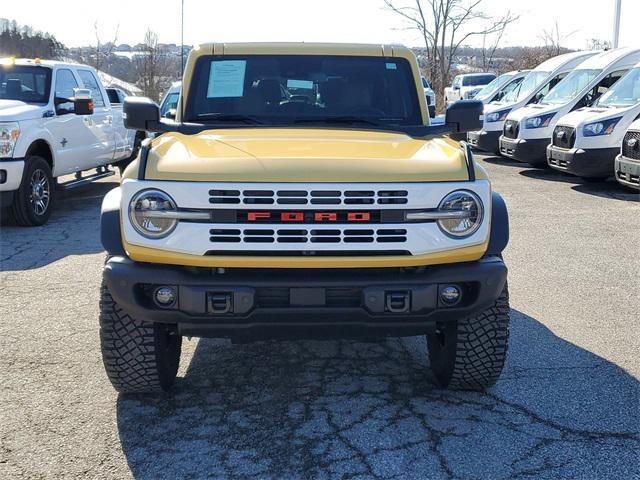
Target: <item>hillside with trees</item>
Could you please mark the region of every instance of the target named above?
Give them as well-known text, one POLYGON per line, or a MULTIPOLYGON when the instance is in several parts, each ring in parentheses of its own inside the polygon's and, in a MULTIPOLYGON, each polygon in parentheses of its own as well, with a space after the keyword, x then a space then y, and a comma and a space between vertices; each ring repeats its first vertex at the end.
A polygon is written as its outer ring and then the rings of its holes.
POLYGON ((10 56, 34 58, 37 57, 51 59, 58 59, 64 56, 66 49, 64 45, 56 39, 53 35, 34 30, 31 27, 18 25, 17 22, 0 18, 0 57, 5 56, 10 56))

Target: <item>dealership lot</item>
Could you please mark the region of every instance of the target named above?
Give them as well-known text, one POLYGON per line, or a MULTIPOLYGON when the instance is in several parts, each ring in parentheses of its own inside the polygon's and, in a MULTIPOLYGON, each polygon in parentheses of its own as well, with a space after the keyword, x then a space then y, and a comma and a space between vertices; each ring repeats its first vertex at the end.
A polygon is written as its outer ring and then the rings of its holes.
POLYGON ((640 346, 638 196, 613 182, 591 184, 547 170, 532 170, 510 161, 478 156, 510 208, 511 242, 504 256, 510 268, 512 336, 507 367, 497 386, 485 395, 437 390, 428 375, 423 338, 391 339, 380 343, 334 342, 266 342, 246 345, 210 340, 185 342, 179 380, 172 394, 153 400, 117 397, 103 372, 98 343, 98 298, 103 252, 99 242, 98 215, 101 197, 117 184, 113 177, 63 197, 49 224, 37 230, 2 226, 0 250, 0 360, 2 369, 0 467, 1 478, 202 478, 372 478, 632 478, 640 474, 638 465, 640 370, 637 354, 640 346))

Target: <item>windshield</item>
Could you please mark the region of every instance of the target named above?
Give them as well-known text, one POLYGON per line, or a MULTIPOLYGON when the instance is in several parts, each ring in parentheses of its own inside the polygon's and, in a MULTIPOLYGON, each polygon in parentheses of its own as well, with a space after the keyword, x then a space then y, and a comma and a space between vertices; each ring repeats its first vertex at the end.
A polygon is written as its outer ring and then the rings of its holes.
POLYGON ((538 71, 533 71, 529 73, 519 85, 508 93, 503 99, 504 102, 511 103, 520 102, 526 100, 543 82, 549 76, 550 72, 538 71))
POLYGON ((488 74, 484 75, 479 75, 467 76, 463 77, 462 86, 481 86, 486 85, 496 78, 494 74, 488 74))
POLYGON ((3 65, 0 69, 0 99, 15 100, 31 103, 36 103, 47 104, 49 99, 51 72, 49 68, 37 66, 29 66, 3 65))
POLYGON ((167 95, 163 102, 161 106, 161 111, 160 109, 161 116, 164 116, 169 110, 177 108, 179 97, 179 92, 172 92, 167 95))
POLYGON ((408 61, 398 58, 308 55, 247 55, 230 57, 205 56, 196 64, 186 108, 185 120, 201 123, 249 123, 267 125, 286 125, 317 122, 330 124, 365 123, 369 126, 386 127, 393 125, 423 125, 422 115, 412 70, 408 61))
POLYGON ((475 98, 477 100, 488 98, 491 96, 500 88, 511 78, 512 78, 513 74, 503 74, 492 81, 484 87, 479 91, 475 98))
POLYGON ((606 107, 618 107, 629 106, 640 103, 640 68, 634 68, 628 72, 625 76, 616 83, 596 102, 595 106, 606 107))
POLYGON ((567 103, 571 101, 602 72, 598 69, 579 69, 572 72, 568 75, 553 88, 549 92, 540 103, 547 105, 559 105, 567 103))

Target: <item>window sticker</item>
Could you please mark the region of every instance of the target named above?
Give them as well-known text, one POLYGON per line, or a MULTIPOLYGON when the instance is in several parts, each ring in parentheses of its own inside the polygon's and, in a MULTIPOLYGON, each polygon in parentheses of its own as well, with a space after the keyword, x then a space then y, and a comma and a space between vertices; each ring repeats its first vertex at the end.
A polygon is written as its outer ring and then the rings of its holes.
POLYGON ((301 80, 290 79, 288 80, 287 81, 287 87, 290 88, 309 89, 313 89, 314 84, 313 81, 301 80))
POLYGON ((207 94, 207 98, 218 98, 241 97, 243 96, 246 65, 246 60, 225 60, 221 61, 212 61, 211 63, 207 94))
POLYGON ((397 64, 395 63, 386 63, 386 69, 389 70, 397 70, 397 64))

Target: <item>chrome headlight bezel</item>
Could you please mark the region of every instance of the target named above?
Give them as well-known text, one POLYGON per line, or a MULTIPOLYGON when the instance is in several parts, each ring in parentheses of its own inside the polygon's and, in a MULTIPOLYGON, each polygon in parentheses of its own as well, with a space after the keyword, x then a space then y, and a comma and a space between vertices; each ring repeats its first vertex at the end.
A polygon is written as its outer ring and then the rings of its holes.
POLYGON ((0 158, 12 158, 14 154, 16 144, 20 135, 20 128, 18 122, 0 122, 0 158))
POLYGON ((468 238, 478 231, 482 224, 484 219, 484 206, 482 201, 477 194, 469 190, 455 190, 446 195, 441 201, 438 207, 438 212, 461 212, 460 216, 453 215, 448 218, 438 219, 436 223, 442 232, 449 237, 459 239, 468 238), (471 209, 464 207, 460 209, 460 206, 446 205, 460 200, 465 197, 472 200, 475 207, 475 212, 471 209), (471 226, 463 231, 456 231, 448 226, 450 222, 463 222, 472 220, 471 226), (467 217, 463 212, 469 212, 467 217))
POLYGON ((165 238, 173 232, 178 225, 177 210, 177 205, 170 195, 159 189, 153 188, 139 191, 132 197, 128 207, 129 215, 129 220, 135 231, 144 237, 150 239, 158 239, 165 238), (151 223, 151 219, 156 219, 156 224, 150 224, 157 227, 157 224, 162 224, 161 230, 154 231, 147 228, 139 221, 147 219, 151 223), (143 200, 148 200, 148 206, 138 204, 143 200), (150 212, 150 215, 145 215, 144 212, 150 212))

